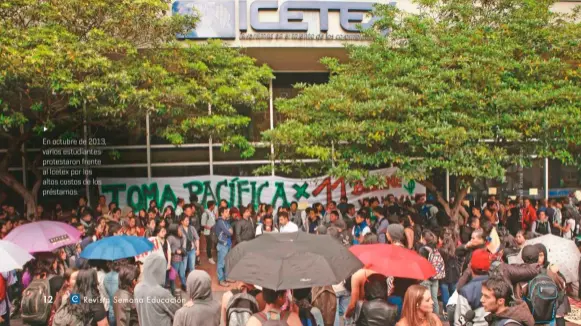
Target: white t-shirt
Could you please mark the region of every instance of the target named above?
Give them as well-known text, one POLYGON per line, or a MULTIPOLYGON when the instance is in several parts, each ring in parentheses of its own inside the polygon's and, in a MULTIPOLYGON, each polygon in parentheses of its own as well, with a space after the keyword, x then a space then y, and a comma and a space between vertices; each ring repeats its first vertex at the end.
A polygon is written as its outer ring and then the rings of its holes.
MULTIPOLYGON (((263 234, 262 227, 263 229, 263 225, 261 224, 259 224, 256 229, 255 234, 255 236, 258 236, 263 234)), ((278 229, 277 229, 274 227, 272 227, 272 231, 270 232, 265 232, 268 233, 279 233, 278 229)))
POLYGON ((280 226, 280 233, 288 233, 297 232, 299 231, 298 226, 294 223, 290 221, 285 225, 284 226, 280 226))
POLYGON ((572 233, 575 228, 575 220, 573 219, 569 219, 566 221, 566 225, 568 225, 570 229, 569 230, 568 232, 562 234, 565 239, 572 239, 572 233))
MULTIPOLYGON (((369 226, 367 226, 361 231, 360 236, 362 237, 369 233, 371 233, 371 228, 370 230, 369 226)), ((352 234, 355 239, 355 228, 353 228, 352 233, 352 234)))

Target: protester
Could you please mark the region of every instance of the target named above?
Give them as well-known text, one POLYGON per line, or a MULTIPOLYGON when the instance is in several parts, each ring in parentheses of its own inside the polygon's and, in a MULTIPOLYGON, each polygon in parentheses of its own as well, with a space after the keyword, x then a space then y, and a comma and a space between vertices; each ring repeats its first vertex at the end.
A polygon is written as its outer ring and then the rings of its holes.
POLYGON ((364 286, 365 300, 357 303, 354 320, 356 326, 394 326, 396 323, 398 314, 398 310, 396 306, 392 305, 387 302, 387 280, 385 276, 378 274, 373 274, 368 279, 364 286))
POLYGON ((98 287, 98 283, 97 272, 92 269, 88 269, 79 271, 76 280, 75 285, 71 292, 75 294, 75 298, 70 300, 66 300, 64 305, 58 308, 53 321, 53 325, 77 325, 80 321, 83 325, 98 326, 105 326, 109 325, 108 320, 108 315, 102 300, 98 287), (76 303, 71 301, 76 299, 76 303))
POLYGON ((233 227, 235 236, 238 243, 254 239, 255 235, 255 226, 252 220, 251 215, 251 211, 249 208, 245 208, 243 212, 242 217, 233 227))
POLYGON ((218 261, 217 262, 217 274, 219 285, 224 287, 228 287, 230 285, 227 282, 225 272, 225 260, 226 256, 230 250, 232 245, 232 240, 233 230, 229 222, 230 210, 226 207, 220 207, 218 211, 219 216, 216 222, 215 228, 217 236, 218 243, 217 244, 218 261))
POLYGON ((207 208, 202 215, 201 224, 203 229, 203 233, 206 245, 206 252, 208 260, 212 265, 216 263, 213 259, 212 251, 216 245, 212 240, 211 233, 212 227, 215 225, 216 219, 214 211, 216 205, 214 201, 208 201, 207 208))
POLYGON ((370 228, 365 221, 369 218, 369 215, 365 210, 361 209, 363 210, 359 210, 356 216, 355 220, 355 224, 353 228, 352 235, 353 233, 353 244, 358 244, 362 242, 365 235, 371 232, 370 228))
POLYGON ((300 319, 303 326, 307 325, 316 326, 323 326, 325 325, 321 311, 311 303, 312 301, 310 297, 312 288, 304 288, 302 289, 296 289, 292 291, 294 302, 298 309, 298 314, 300 319))
POLYGON ((113 307, 115 318, 116 326, 136 326, 140 325, 136 306, 134 298, 134 292, 140 273, 139 266, 125 264, 118 269, 119 288, 114 295, 113 307))
POLYGON ((289 217, 287 212, 282 212, 278 215, 279 221, 279 229, 280 233, 287 233, 298 232, 298 226, 294 223, 289 220, 289 217))
POLYGON ((480 301, 482 287, 482 283, 488 280, 488 274, 491 263, 487 249, 477 249, 472 254, 470 265, 470 269, 472 274, 472 278, 468 284, 458 289, 458 296, 454 318, 454 325, 461 325, 461 319, 466 318, 466 314, 470 311, 474 312, 474 316, 472 320, 474 326, 488 325, 484 318, 485 312, 480 301))
POLYGON ((164 287, 166 280, 167 263, 163 256, 156 254, 150 254, 145 259, 143 266, 143 279, 135 287, 134 295, 139 322, 140 326, 171 326, 176 312, 181 306, 178 300, 164 287), (153 301, 147 298, 156 298, 153 301))
POLYGON ((187 326, 191 325, 202 326, 220 326, 220 304, 212 299, 211 278, 205 271, 197 270, 189 273, 187 280, 187 292, 189 300, 186 304, 175 313, 174 326, 187 326))
POLYGON ((456 245, 458 241, 456 234, 452 228, 444 228, 440 237, 441 246, 439 250, 445 264, 445 277, 439 281, 439 287, 442 298, 444 312, 443 315, 447 321, 448 316, 446 307, 450 297, 456 291, 456 285, 460 277, 460 267, 458 259, 456 256, 455 251, 456 245))
MULTIPOLYGON (((181 283, 181 287, 183 291, 186 291, 186 268, 184 258, 187 252, 186 247, 187 238, 183 235, 182 231, 182 227, 175 224, 171 224, 169 228, 169 233, 168 242, 171 249, 171 265, 175 272, 179 276, 181 283)), ((170 285, 172 293, 175 294, 175 279, 173 280, 170 279, 170 285)))
POLYGON ((433 313, 433 303, 431 293, 426 287, 419 285, 412 285, 406 292, 403 304, 402 316, 396 326, 442 326, 442 323, 436 314, 433 313))
POLYGON ((191 215, 192 208, 186 204, 185 208, 185 212, 181 219, 180 223, 180 227, 182 235, 185 239, 185 251, 183 255, 183 263, 186 269, 185 274, 187 276, 189 272, 195 270, 196 261, 196 257, 199 256, 200 250, 199 252, 200 245, 199 236, 196 229, 193 225, 190 225, 190 218, 189 213, 191 215))
POLYGON ((255 236, 259 236, 263 234, 264 233, 279 233, 279 231, 274 225, 274 223, 272 215, 268 214, 267 214, 263 216, 263 220, 261 224, 257 226, 255 234, 255 236))
POLYGON ((290 326, 303 326, 300 318, 298 314, 294 312, 283 311, 282 308, 286 301, 286 297, 287 291, 285 290, 276 291, 264 288, 263 291, 263 296, 267 306, 260 312, 255 314, 251 317, 246 325, 249 326, 260 326, 268 320, 276 320, 285 321, 290 326))
POLYGON ((485 318, 487 325, 520 326, 531 326, 535 325, 534 319, 526 303, 522 301, 513 302, 513 293, 511 285, 500 279, 490 279, 483 282, 481 291, 482 295, 480 301, 485 311, 489 313, 485 318))

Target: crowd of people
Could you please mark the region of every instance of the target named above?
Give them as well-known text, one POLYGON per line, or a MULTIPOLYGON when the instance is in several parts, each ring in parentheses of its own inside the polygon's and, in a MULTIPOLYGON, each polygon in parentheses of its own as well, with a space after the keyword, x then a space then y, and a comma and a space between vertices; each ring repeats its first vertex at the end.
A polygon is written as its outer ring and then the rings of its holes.
POLYGON ((86 197, 80 198, 75 209, 65 210, 59 204, 48 214, 40 204, 34 214, 22 217, 12 205, 3 205, 0 213, 1 239, 19 225, 45 219, 64 221, 77 228, 83 234, 79 243, 62 248, 52 253, 40 253, 20 271, 2 273, 0 280, 0 325, 9 325, 11 317, 18 315, 29 325, 148 325, 155 326, 178 325, 242 325, 285 324, 293 326, 367 325, 434 326, 448 322, 454 325, 566 325, 563 318, 570 310, 568 296, 578 296, 578 282, 567 281, 556 265, 551 264, 547 249, 542 245, 526 245, 525 240, 550 233, 573 241, 579 230, 581 204, 575 207, 571 198, 535 201, 525 198, 500 202, 494 195, 481 207, 461 207, 457 228, 454 221, 439 204, 423 195, 405 197, 366 198, 355 205, 343 197, 339 202, 317 203, 303 210, 297 202, 276 208, 267 204, 230 207, 227 201, 200 203, 194 194, 187 205, 183 198, 178 198, 176 206, 157 207, 157 202, 152 200, 147 210, 121 209, 101 196, 95 209, 88 206, 86 197), (228 279, 225 268, 225 256, 236 245, 267 233, 284 233, 303 232, 329 237, 346 246, 386 243, 416 251, 433 265, 436 274, 428 280, 417 280, 380 275, 369 268, 363 268, 341 283, 323 287, 277 291, 228 279), (160 246, 162 255, 150 255, 142 262, 133 258, 111 262, 82 259, 80 254, 87 245, 102 238, 121 234, 146 237, 160 246), (221 303, 213 300, 211 278, 207 273, 196 268, 204 251, 204 259, 215 266, 219 284, 225 291, 221 303), (537 283, 554 290, 554 298, 537 294, 537 283), (498 234, 501 245, 492 251, 489 245, 493 233, 498 234), (508 264, 508 257, 521 253, 524 264, 508 264))

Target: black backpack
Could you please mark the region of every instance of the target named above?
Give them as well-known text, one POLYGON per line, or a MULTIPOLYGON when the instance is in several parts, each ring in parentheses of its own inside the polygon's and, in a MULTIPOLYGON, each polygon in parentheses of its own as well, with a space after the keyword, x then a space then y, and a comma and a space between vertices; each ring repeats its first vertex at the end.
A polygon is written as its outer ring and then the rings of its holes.
POLYGON ((546 274, 546 270, 544 270, 528 283, 528 292, 525 301, 530 309, 536 323, 541 324, 549 324, 555 320, 559 297, 559 289, 554 281, 546 274))

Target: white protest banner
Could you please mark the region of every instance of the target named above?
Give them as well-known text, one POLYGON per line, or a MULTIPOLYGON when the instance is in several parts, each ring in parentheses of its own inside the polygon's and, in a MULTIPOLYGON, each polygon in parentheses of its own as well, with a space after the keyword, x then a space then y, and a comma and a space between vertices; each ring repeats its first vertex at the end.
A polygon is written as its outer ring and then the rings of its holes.
POLYGON ((293 179, 274 176, 262 177, 243 177, 221 176, 217 175, 209 176, 153 178, 148 182, 147 178, 109 178, 101 179, 102 184, 100 188, 101 194, 106 196, 108 202, 116 202, 122 207, 129 206, 135 210, 147 209, 150 200, 155 200, 160 208, 169 205, 175 206, 178 197, 188 199, 192 193, 197 195, 200 203, 204 205, 211 200, 218 202, 223 199, 227 200, 230 206, 245 206, 251 203, 256 207, 261 203, 271 204, 276 207, 290 204, 292 202, 307 202, 311 205, 317 202, 325 204, 331 201, 339 202, 341 197, 347 197, 350 202, 358 206, 358 200, 370 197, 377 197, 381 199, 389 194, 393 194, 397 197, 426 193, 426 188, 413 180, 404 180, 395 176, 396 168, 375 170, 371 173, 384 175, 386 179, 386 186, 382 188, 364 188, 362 182, 358 182, 353 185, 347 184, 342 178, 336 179, 329 176, 307 179, 293 179))

